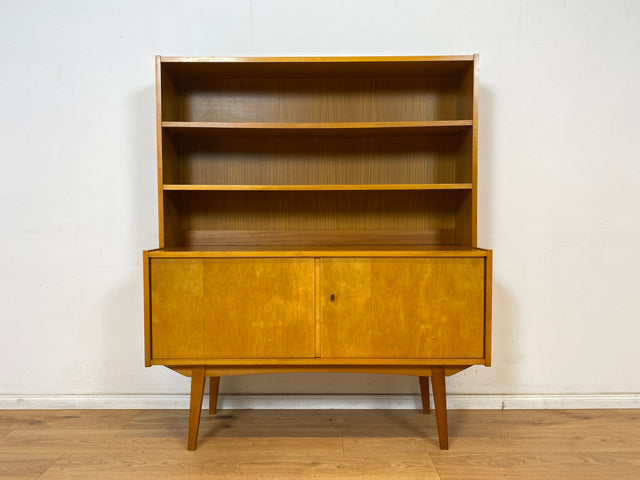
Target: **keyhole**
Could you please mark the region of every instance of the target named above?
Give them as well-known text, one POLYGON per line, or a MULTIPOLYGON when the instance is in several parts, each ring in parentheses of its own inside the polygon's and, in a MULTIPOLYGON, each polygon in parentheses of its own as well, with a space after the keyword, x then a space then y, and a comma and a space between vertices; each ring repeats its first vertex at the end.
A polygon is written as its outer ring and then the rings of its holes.
POLYGON ((335 297, 334 293, 331 293, 330 296, 330 301, 333 302, 335 301, 335 297))

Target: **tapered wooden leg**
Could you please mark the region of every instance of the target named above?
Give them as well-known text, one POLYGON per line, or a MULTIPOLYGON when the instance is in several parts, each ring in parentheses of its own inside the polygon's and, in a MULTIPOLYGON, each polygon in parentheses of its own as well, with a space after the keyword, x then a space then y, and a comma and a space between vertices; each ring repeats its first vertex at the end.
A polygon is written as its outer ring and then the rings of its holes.
POLYGON ((192 368, 190 403, 188 439, 188 450, 195 450, 196 448, 200 420, 205 381, 205 366, 197 366, 192 368))
POLYGON ((422 403, 423 413, 428 414, 430 413, 430 409, 429 386, 429 377, 425 376, 419 376, 419 381, 422 403))
POLYGON ((210 377, 210 381, 209 404, 209 414, 215 414, 217 410, 217 403, 220 377, 210 377))
POLYGON ((448 431, 447 422, 446 399, 445 380, 444 367, 432 367, 432 383, 437 424, 440 448, 443 450, 448 450, 448 431))

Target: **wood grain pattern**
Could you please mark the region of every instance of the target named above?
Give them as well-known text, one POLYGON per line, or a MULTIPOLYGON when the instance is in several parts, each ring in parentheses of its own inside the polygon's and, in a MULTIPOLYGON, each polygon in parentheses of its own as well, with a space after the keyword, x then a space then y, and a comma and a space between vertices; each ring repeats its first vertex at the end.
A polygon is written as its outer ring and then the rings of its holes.
POLYGON ((313 259, 151 259, 151 297, 153 358, 220 358, 313 357, 315 353, 315 311, 314 302, 313 259))
POLYGON ((482 358, 484 351, 484 261, 480 259, 435 259, 429 258, 408 260, 391 258, 367 259, 321 259, 320 286, 322 351, 325 358, 374 358, 482 358), (335 294, 335 301, 331 301, 331 294, 335 294))

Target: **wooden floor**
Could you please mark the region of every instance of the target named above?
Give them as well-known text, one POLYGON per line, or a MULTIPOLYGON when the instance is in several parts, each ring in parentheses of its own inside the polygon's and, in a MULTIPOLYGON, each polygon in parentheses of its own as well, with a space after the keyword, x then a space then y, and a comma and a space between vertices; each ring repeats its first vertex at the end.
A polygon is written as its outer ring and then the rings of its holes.
POLYGON ((198 448, 195 452, 186 452, 187 410, 0 410, 0 479, 116 479, 281 479, 473 479, 640 479, 640 410, 537 410, 531 411, 449 410, 450 451, 439 451, 434 416, 411 410, 225 410, 212 417, 203 411, 198 448))

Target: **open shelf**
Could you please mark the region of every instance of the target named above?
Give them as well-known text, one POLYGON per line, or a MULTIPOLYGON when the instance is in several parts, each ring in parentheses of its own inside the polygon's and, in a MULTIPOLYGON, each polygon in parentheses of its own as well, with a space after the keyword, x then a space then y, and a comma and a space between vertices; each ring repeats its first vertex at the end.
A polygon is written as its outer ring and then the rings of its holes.
POLYGON ((278 191, 170 190, 163 193, 165 225, 172 226, 165 231, 165 246, 198 245, 217 244, 221 245, 334 244, 392 245, 397 244, 451 244, 470 245, 470 240, 465 221, 466 210, 472 190, 388 190, 278 191))
MULTIPOLYGON (((230 129, 226 135, 215 129, 181 129, 163 132, 163 184, 171 189, 182 189, 173 185, 284 185, 288 190, 307 185, 408 185, 407 189, 434 188, 466 188, 472 181, 472 128, 461 127, 463 131, 457 134, 433 134, 433 129, 409 129, 390 134, 388 129, 364 129, 360 130, 328 129, 285 131, 277 129, 254 130, 230 129), (347 131, 358 134, 344 135, 347 131)), ((444 127, 451 130, 459 127, 444 127)))
POLYGON ((452 60, 436 61, 417 61, 303 62, 292 59, 280 62, 161 62, 161 91, 162 121, 284 124, 315 123, 334 124, 345 123, 467 121, 473 118, 473 82, 474 60, 461 57, 452 60))

